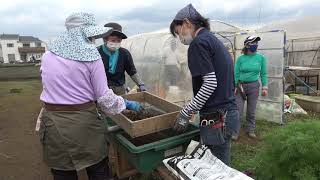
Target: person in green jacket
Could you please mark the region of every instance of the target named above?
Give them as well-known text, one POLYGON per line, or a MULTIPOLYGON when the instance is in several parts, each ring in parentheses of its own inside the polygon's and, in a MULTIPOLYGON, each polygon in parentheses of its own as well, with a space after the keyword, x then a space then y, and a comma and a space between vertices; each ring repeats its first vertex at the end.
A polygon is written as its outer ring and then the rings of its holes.
MULTIPOLYGON (((235 92, 237 98, 237 102, 239 110, 239 121, 241 120, 243 112, 244 106, 244 102, 247 101, 247 112, 246 116, 247 124, 247 130, 248 136, 252 138, 256 138, 255 129, 256 125, 255 120, 255 114, 257 102, 259 96, 260 86, 259 80, 260 78, 262 87, 261 96, 267 96, 268 84, 267 69, 266 58, 261 54, 257 52, 258 42, 262 38, 255 36, 248 36, 244 42, 243 54, 237 60, 235 66, 235 83, 236 87, 235 92)), ((233 141, 238 139, 238 133, 232 136, 233 141)))

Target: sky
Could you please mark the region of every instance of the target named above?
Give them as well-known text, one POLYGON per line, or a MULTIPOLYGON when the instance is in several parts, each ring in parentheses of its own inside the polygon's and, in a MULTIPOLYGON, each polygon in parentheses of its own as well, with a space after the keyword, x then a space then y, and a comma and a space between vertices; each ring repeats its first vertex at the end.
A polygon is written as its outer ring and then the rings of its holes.
POLYGON ((27 35, 31 35, 43 39, 49 39, 57 36, 60 32, 65 30, 64 23, 67 16, 74 12, 89 12, 94 14, 99 25, 103 25, 109 22, 117 22, 122 25, 125 33, 130 36, 136 34, 154 31, 168 27, 176 13, 187 4, 192 3, 202 15, 213 20, 221 20, 226 22, 244 27, 251 26, 261 26, 268 23, 276 21, 281 21, 308 16, 320 16, 320 0, 76 0, 27 0, 0 0, 0 33, 27 35))

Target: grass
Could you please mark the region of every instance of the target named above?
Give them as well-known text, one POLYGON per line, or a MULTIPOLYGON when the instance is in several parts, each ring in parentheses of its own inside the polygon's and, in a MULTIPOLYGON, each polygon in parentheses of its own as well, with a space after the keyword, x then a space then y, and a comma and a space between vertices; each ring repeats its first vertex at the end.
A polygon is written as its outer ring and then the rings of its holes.
POLYGON ((243 131, 244 128, 241 129, 240 137, 239 137, 238 141, 232 143, 231 154, 231 166, 236 169, 240 171, 250 170, 255 169, 256 165, 258 165, 254 161, 254 159, 263 143, 263 138, 271 129, 275 131, 280 128, 281 128, 281 125, 275 123, 263 121, 257 121, 257 125, 256 123, 257 128, 256 130, 258 138, 256 140, 248 138, 247 136, 244 130, 243 131))
POLYGON ((257 127, 256 131, 258 136, 258 140, 253 140, 247 137, 243 130, 238 141, 232 143, 231 166, 236 169, 243 172, 248 170, 254 172, 255 168, 257 167, 259 162, 254 161, 255 158, 261 150, 265 143, 264 139, 267 134, 271 133, 275 133, 281 128, 286 128, 286 124, 293 123, 299 121, 311 121, 320 120, 320 114, 316 113, 308 112, 308 115, 303 115, 295 116, 290 114, 285 116, 286 123, 283 125, 278 124, 264 121, 257 121, 257 127))
POLYGON ((42 88, 41 82, 38 80, 18 80, 16 81, 0 81, 0 97, 7 96, 15 96, 15 94, 9 92, 12 91, 19 90, 25 94, 23 95, 39 95, 42 88))
MULTIPOLYGON (((41 82, 38 80, 21 80, 19 81, 10 81, 8 82, 0 81, 0 119, 5 117, 7 112, 8 112, 10 107, 14 107, 17 109, 17 113, 21 113, 21 116, 25 116, 24 115, 25 110, 30 109, 34 107, 40 107, 40 100, 34 103, 34 99, 39 99, 39 96, 41 92, 42 88, 41 82)), ((33 113, 37 113, 39 112, 35 112, 33 113)))
POLYGON ((0 68, 5 67, 22 67, 31 66, 35 66, 35 63, 26 63, 28 64, 24 63, 26 64, 0 64, 0 68))
POLYGON ((0 81, 6 81, 28 79, 39 79, 40 77, 40 68, 39 66, 29 65, 29 63, 26 67, 26 65, 22 66, 21 65, 7 66, 0 66, 0 81))

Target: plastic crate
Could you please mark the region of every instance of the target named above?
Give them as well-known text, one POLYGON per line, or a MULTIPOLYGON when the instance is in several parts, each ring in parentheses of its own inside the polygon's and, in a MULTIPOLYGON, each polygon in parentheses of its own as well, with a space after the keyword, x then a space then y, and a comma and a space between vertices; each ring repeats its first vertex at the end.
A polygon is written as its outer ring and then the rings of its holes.
POLYGON ((129 162, 141 173, 145 173, 153 171, 162 161, 163 159, 177 155, 185 154, 184 153, 187 147, 191 140, 195 138, 199 135, 199 128, 193 125, 189 125, 188 130, 184 133, 170 136, 170 133, 174 133, 172 129, 168 129, 157 133, 136 138, 132 138, 124 132, 119 132, 115 134, 115 138, 119 145, 120 150, 124 152, 129 162), (166 132, 168 132, 171 131, 168 136, 162 139, 151 142, 147 142, 152 140, 154 134, 160 134, 166 132), (147 143, 142 145, 139 141, 142 141, 146 139, 147 143))

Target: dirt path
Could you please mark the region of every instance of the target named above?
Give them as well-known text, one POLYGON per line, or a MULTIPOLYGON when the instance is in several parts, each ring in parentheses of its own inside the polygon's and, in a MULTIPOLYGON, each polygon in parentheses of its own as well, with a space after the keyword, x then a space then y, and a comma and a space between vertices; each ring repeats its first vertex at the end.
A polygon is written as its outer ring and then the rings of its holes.
POLYGON ((39 81, 22 82, 16 81, 18 82, 0 82, 1 89, 0 90, 0 180, 51 180, 51 177, 46 166, 42 162, 41 148, 38 137, 34 129, 35 122, 40 108, 39 95, 41 87, 39 81), (13 88, 21 88, 23 92, 14 94, 8 92, 13 88))
MULTIPOLYGON (((47 166, 42 161, 42 151, 38 135, 34 130, 37 118, 41 105, 39 98, 42 88, 39 80, 24 80, 22 81, 10 81, 8 82, 0 81, 0 180, 51 180, 53 179, 47 166), (13 89, 18 89, 18 93, 10 93, 13 89)), ((83 171, 78 173, 79 175, 79 180, 87 180, 86 173, 83 171)))

